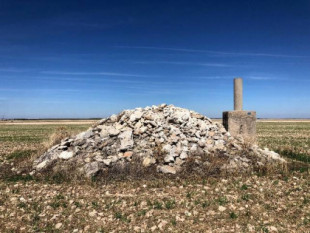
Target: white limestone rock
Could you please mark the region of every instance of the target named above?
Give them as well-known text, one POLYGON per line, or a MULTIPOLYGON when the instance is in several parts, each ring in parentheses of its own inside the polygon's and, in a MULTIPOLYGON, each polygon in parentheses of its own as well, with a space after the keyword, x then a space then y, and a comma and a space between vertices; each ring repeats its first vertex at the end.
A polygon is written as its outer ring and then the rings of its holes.
POLYGON ((176 169, 173 167, 166 165, 162 165, 164 166, 159 166, 157 167, 158 171, 166 174, 176 174, 176 169))
POLYGON ((141 166, 148 167, 156 163, 158 172, 174 174, 178 172, 191 156, 198 166, 210 163, 205 160, 219 152, 222 156, 227 157, 227 161, 224 160, 222 167, 224 169, 242 171, 245 169, 250 169, 252 165, 262 166, 267 163, 284 163, 285 161, 280 155, 267 149, 264 150, 255 145, 250 148, 250 152, 243 153, 244 143, 243 138, 237 137, 233 137, 218 123, 214 123, 208 118, 200 114, 190 110, 176 107, 172 105, 161 104, 163 105, 121 111, 121 113, 99 121, 86 131, 80 133, 74 137, 67 138, 58 145, 53 146, 46 152, 35 160, 33 164, 34 171, 42 171, 50 166, 56 166, 61 163, 66 164, 76 164, 77 170, 83 172, 87 176, 93 176, 101 169, 108 169, 114 166, 124 165, 133 161, 141 161, 141 166), (252 158, 247 155, 251 153, 252 158))
POLYGON ((120 140, 121 145, 120 143, 120 148, 121 152, 123 150, 127 150, 132 148, 134 144, 133 137, 133 135, 132 130, 128 130, 123 132, 118 136, 120 140))
POLYGON ((64 151, 59 154, 59 158, 67 160, 73 157, 74 153, 71 151, 64 151))

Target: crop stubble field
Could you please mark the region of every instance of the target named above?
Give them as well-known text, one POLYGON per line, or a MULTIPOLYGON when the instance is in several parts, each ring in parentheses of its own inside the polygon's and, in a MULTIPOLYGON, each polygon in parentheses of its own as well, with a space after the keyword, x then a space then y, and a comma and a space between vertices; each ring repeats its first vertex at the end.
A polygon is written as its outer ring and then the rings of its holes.
MULTIPOLYGON (((35 232, 39 231, 50 232, 118 232, 156 232, 160 231, 183 232, 310 232, 310 212, 309 171, 307 167, 310 162, 310 121, 261 121, 257 123, 258 131, 258 142, 261 147, 267 147, 280 153, 284 156, 302 166, 296 166, 296 171, 264 175, 256 174, 246 176, 207 178, 183 180, 178 179, 130 180, 120 180, 103 184, 91 183, 72 183, 56 179, 47 181, 37 180, 30 176, 0 177, 0 232, 35 232)), ((22 157, 33 156, 41 149, 42 145, 57 128, 63 127, 72 134, 85 130, 91 125, 90 121, 32 122, 0 123, 0 164, 13 164, 22 157)))

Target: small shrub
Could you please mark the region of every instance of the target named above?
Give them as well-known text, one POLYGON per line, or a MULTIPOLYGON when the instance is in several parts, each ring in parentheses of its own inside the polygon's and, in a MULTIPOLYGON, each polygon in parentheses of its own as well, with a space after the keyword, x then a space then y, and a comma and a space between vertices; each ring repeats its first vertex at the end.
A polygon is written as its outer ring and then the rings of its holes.
POLYGON ((40 220, 40 218, 38 214, 34 214, 32 220, 32 221, 34 224, 40 220))
POLYGON ((249 194, 246 194, 242 195, 241 199, 245 201, 249 201, 250 197, 250 195, 249 194))
POLYGON ((217 200, 219 204, 220 205, 224 205, 228 203, 227 199, 224 195, 223 197, 218 198, 218 200, 217 200))
POLYGON ((303 201, 303 205, 304 204, 306 205, 310 203, 310 199, 306 197, 305 197, 303 201))
POLYGON ((172 219, 171 222, 172 225, 175 226, 177 225, 176 219, 172 219))
POLYGON ((57 209, 59 207, 67 208, 67 203, 63 201, 56 201, 50 204, 50 205, 53 209, 57 209))
POLYGON ((211 205, 210 204, 210 203, 206 201, 205 201, 202 203, 202 207, 205 208, 211 205))
POLYGON ((58 173, 57 173, 51 176, 50 182, 51 181, 53 183, 60 184, 65 182, 68 181, 68 177, 64 176, 66 175, 60 172, 58 173))
POLYGON ((98 202, 94 201, 92 201, 92 206, 96 208, 100 207, 99 206, 98 202))
POLYGON ((63 195, 59 194, 57 195, 53 198, 53 202, 49 204, 51 205, 50 206, 54 209, 56 209, 60 207, 67 208, 67 202, 63 199, 65 199, 63 195))
POLYGON ((304 225, 310 225, 310 218, 305 218, 303 222, 304 225))
POLYGON ((56 208, 60 207, 60 203, 58 202, 53 202, 49 205, 54 209, 58 209, 56 208))
POLYGON ((199 205, 201 203, 200 200, 199 201, 198 199, 194 201, 195 206, 196 205, 199 205))
POLYGON ((56 195, 55 199, 58 200, 62 200, 66 198, 61 194, 57 194, 59 195, 56 195))
POLYGON ((116 212, 115 214, 115 218, 118 219, 122 219, 123 215, 119 212, 116 212))
POLYGON ((229 215, 231 219, 236 219, 238 217, 236 213, 232 212, 229 214, 229 215))
POLYGON ((175 200, 169 200, 165 202, 165 205, 166 209, 171 209, 175 208, 175 200))
POLYGON ((98 232, 101 233, 105 233, 106 232, 103 227, 100 227, 100 229, 98 229, 98 232))
POLYGON ((186 195, 187 198, 190 199, 192 198, 192 193, 190 192, 189 191, 186 195))
POLYGON ((21 202, 16 206, 19 208, 26 208, 27 206, 25 203, 21 202))
POLYGON ((74 201, 74 205, 79 208, 83 207, 82 206, 78 201, 74 201))
POLYGON ((124 222, 130 222, 130 219, 126 219, 128 218, 121 213, 120 212, 116 212, 114 216, 115 216, 115 218, 120 220, 124 222))
POLYGON ((137 215, 140 216, 145 216, 147 211, 146 210, 142 210, 138 212, 137 215))
POLYGON ((162 203, 157 201, 155 201, 154 204, 154 209, 163 209, 162 203))
POLYGON ((154 206, 153 205, 151 201, 149 200, 147 200, 147 205, 150 207, 154 206))
POLYGON ((16 189, 12 189, 12 193, 15 194, 19 194, 20 193, 20 189, 18 188, 16 189))
POLYGON ((202 185, 206 185, 207 182, 205 178, 204 180, 203 178, 202 185))
POLYGON ((65 127, 58 127, 53 134, 49 137, 48 141, 44 142, 44 145, 47 149, 57 144, 58 144, 64 139, 70 136, 70 135, 67 128, 65 127))
POLYGON ((261 231, 265 233, 269 233, 269 231, 267 227, 263 226, 261 227, 261 231))
POLYGON ((245 216, 250 217, 251 216, 251 212, 250 211, 246 211, 245 216))
POLYGON ((276 179, 273 183, 273 185, 278 185, 279 183, 278 179, 277 181, 276 179))

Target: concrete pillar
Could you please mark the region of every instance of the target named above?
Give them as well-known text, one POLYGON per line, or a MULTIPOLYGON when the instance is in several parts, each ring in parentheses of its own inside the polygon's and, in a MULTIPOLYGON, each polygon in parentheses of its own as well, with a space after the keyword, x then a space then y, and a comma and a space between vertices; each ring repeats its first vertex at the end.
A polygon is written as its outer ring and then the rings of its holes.
POLYGON ((235 78, 234 81, 234 110, 237 111, 242 111, 243 107, 243 82, 242 78, 235 78))
POLYGON ((235 137, 237 136, 241 136, 247 141, 252 143, 256 143, 256 111, 243 111, 243 87, 242 78, 234 78, 234 111, 229 111, 223 112, 223 124, 227 131, 229 131, 231 135, 235 137))

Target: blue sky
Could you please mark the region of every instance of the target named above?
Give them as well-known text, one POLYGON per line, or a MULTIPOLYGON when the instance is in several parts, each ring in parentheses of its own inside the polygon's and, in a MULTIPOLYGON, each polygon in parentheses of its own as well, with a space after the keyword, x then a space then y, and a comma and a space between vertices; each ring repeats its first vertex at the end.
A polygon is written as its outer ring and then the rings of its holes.
POLYGON ((182 0, 148 1, 33 1, 1 0, 0 8, 0 118, 104 117, 122 110, 156 104, 167 103, 195 110, 210 117, 221 117, 222 111, 233 109, 233 78, 240 76, 244 78, 244 109, 257 111, 258 117, 310 117, 310 1, 278 1, 274 0, 250 1, 186 1, 182 0))

